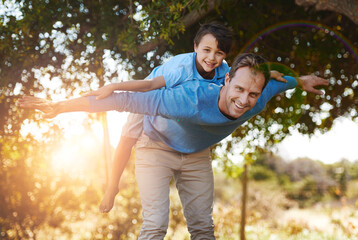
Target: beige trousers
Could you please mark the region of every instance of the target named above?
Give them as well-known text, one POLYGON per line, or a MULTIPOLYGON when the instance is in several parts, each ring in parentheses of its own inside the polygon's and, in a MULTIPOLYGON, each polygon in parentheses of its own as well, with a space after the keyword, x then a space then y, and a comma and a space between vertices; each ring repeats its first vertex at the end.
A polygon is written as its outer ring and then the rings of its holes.
POLYGON ((151 140, 147 135, 142 134, 136 145, 136 152, 135 169, 142 205, 143 213, 143 224, 140 233, 139 239, 163 239, 167 231, 169 219, 169 184, 172 177, 174 177, 182 204, 189 231, 191 235, 191 239, 215 239, 214 234, 214 228, 212 216, 213 204, 213 176, 209 148, 197 153, 189 154, 180 153, 170 148, 161 142, 151 140))

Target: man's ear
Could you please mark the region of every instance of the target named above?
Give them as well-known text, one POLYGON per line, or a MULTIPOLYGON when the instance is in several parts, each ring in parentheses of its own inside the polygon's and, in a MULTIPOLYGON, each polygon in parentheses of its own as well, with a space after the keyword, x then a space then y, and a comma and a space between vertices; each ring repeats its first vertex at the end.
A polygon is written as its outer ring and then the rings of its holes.
POLYGON ((226 73, 225 78, 225 85, 229 85, 228 84, 230 81, 229 73, 226 73))

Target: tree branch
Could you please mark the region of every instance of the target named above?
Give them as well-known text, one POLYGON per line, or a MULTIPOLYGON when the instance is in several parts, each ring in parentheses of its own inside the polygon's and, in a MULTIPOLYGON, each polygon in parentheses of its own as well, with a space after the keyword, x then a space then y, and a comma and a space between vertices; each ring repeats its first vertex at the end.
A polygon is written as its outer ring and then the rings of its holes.
POLYGON ((295 1, 297 5, 305 7, 314 6, 317 11, 326 10, 337 12, 342 14, 346 16, 350 19, 356 24, 358 24, 358 0, 295 0, 295 1))
MULTIPOLYGON (((215 4, 216 0, 208 0, 208 7, 203 9, 197 10, 190 12, 185 16, 183 18, 183 23, 185 27, 186 28, 187 28, 196 23, 205 16, 209 13, 215 9, 215 4)), ((154 40, 146 43, 138 47, 138 49, 137 54, 140 55, 144 54, 155 49, 158 45, 162 44, 166 44, 164 40, 160 39, 156 39, 154 40)))

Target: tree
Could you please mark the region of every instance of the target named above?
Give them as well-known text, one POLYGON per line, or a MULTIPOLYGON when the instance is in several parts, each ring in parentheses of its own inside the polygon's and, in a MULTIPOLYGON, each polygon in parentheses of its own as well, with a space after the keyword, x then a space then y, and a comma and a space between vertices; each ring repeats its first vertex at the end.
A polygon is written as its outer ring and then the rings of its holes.
MULTIPOLYGON (((358 84, 357 65, 357 38, 356 1, 339 1, 340 5, 334 5, 337 1, 312 1, 288 1, 276 0, 272 1, 232 0, 223 1, 207 0, 143 1, 127 0, 120 1, 102 0, 73 1, 9 0, 2 2, 0 13, 0 85, 1 89, 0 104, 0 151, 2 156, 21 150, 7 149, 10 142, 22 135, 18 134, 26 117, 39 122, 39 116, 18 109, 15 105, 17 95, 43 93, 48 97, 61 93, 70 97, 122 77, 120 69, 129 70, 129 76, 136 78, 145 77, 153 68, 172 55, 193 50, 193 36, 201 23, 216 20, 230 27, 234 33, 235 43, 231 53, 226 60, 230 63, 239 51, 253 51, 263 55, 278 63, 275 67, 281 71, 295 75, 306 73, 318 74, 330 79, 331 85, 325 89, 326 94, 321 97, 306 94, 299 90, 275 97, 263 113, 235 131, 226 146, 227 154, 232 154, 239 144, 245 149, 244 154, 254 153, 258 146, 271 146, 280 141, 295 128, 303 133, 310 134, 317 130, 328 131, 336 118, 343 115, 353 119, 357 119, 357 88, 358 84), (57 82, 57 87, 52 88, 41 80, 44 76, 50 83, 57 82), (115 62, 115 69, 107 62, 115 62)), ((235 165, 226 160, 227 169, 235 165)), ((15 162, 14 157, 9 157, 8 161, 15 162)), ((36 147, 35 143, 30 142, 28 146, 36 147)), ((33 168, 27 167, 26 171, 33 172, 33 168)), ((234 171, 243 171, 239 167, 234 171)), ((0 184, 7 185, 6 181, 0 184)))
POLYGON ((316 10, 320 11, 321 10, 327 10, 340 13, 344 15, 345 15, 356 24, 358 24, 358 5, 357 1, 349 0, 340 1, 338 0, 329 0, 331 1, 323 0, 295 0, 296 4, 300 6, 308 7, 310 6, 314 6, 316 10))

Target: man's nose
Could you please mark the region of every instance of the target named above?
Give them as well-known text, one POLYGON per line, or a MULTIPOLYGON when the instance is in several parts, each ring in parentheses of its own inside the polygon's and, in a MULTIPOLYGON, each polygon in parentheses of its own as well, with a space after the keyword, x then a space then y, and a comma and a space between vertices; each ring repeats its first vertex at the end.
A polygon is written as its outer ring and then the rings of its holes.
POLYGON ((242 94, 240 97, 241 104, 243 105, 247 105, 248 103, 248 94, 242 94))

